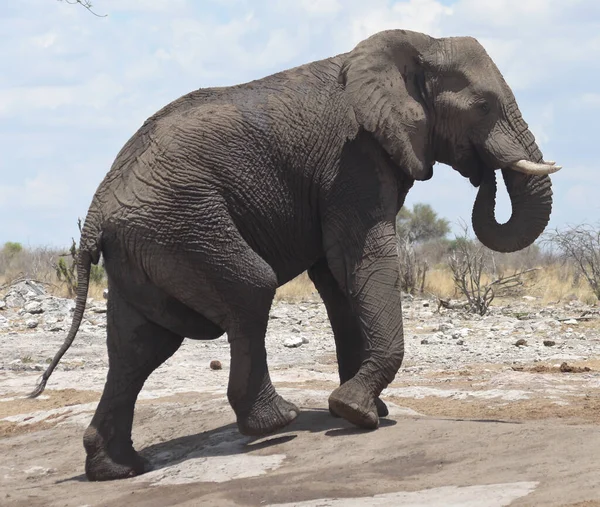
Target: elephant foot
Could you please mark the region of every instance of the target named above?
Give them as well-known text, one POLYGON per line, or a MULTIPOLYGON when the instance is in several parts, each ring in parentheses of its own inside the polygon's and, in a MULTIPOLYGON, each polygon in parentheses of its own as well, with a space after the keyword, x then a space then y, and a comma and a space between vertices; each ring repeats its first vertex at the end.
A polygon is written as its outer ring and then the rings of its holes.
MULTIPOLYGON (((387 406, 383 400, 380 400, 382 399, 378 397, 376 398, 375 399, 375 404, 377 409, 377 413, 380 418, 385 417, 389 415, 389 411, 387 406)), ((330 405, 329 410, 331 415, 335 418, 340 418, 341 416, 333 411, 330 405)))
POLYGON ((152 468, 149 461, 139 455, 134 449, 129 439, 124 442, 117 442, 113 440, 110 446, 106 446, 103 439, 97 430, 90 426, 86 431, 84 437, 84 445, 87 455, 85 465, 85 469, 86 477, 91 481, 103 481, 121 479, 135 477, 151 470, 152 468))
POLYGON ((246 416, 238 416, 237 422, 240 433, 250 436, 263 436, 274 432, 286 426, 296 419, 300 411, 295 405, 287 401, 277 394, 268 404, 261 404, 257 403, 246 416))
MULTIPOLYGON (((380 407, 377 405, 376 400, 357 380, 352 379, 336 389, 329 397, 329 407, 330 413, 339 415, 356 426, 367 429, 376 429, 379 424, 379 411, 380 407)), ((381 409, 388 413, 387 408, 381 400, 381 409)))

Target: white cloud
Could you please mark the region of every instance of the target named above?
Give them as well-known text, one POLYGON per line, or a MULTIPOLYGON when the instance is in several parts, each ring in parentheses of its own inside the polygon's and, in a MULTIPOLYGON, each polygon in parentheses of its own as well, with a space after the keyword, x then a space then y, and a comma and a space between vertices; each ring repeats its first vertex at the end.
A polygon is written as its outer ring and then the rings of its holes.
POLYGON ((20 210, 27 209, 53 211, 68 208, 69 184, 65 181, 60 181, 61 176, 42 172, 37 175, 33 178, 27 178, 21 185, 0 185, 0 210, 20 210))
POLYGON ((598 108, 596 107, 600 107, 600 93, 584 93, 579 99, 579 103, 584 106, 598 108))
POLYGON ((62 106, 81 105, 99 109, 107 105, 117 98, 124 91, 123 86, 117 83, 109 75, 101 74, 80 85, 66 86, 38 86, 18 88, 0 89, 0 117, 26 113, 33 110, 46 109, 56 109, 62 106))
POLYGON ((330 14, 339 12, 341 10, 342 6, 339 0, 300 0, 298 2, 303 9, 309 13, 321 15, 322 14, 330 14))
MULTIPOLYGON (((0 31, 4 34, 0 52, 1 67, 11 70, 0 75, 0 145, 2 149, 0 202, 30 193, 34 200, 20 199, 21 210, 33 209, 39 218, 32 227, 56 232, 63 242, 70 238, 73 217, 84 212, 93 191, 119 148, 143 121, 163 105, 197 87, 237 84, 292 66, 351 50, 359 41, 382 29, 401 28, 425 32, 435 36, 473 35, 482 42, 514 90, 526 119, 544 150, 566 168, 555 176, 557 201, 552 220, 576 222, 583 210, 569 204, 584 197, 581 189, 594 187, 600 174, 594 168, 595 146, 584 140, 592 137, 600 96, 594 86, 600 79, 600 3, 595 0, 459 0, 452 2, 435 0, 214 0, 202 2, 179 0, 97 0, 96 11, 109 17, 98 20, 80 7, 51 1, 25 0, 11 3, 10 10, 0 1, 0 31), (53 207, 38 193, 47 186, 55 196, 65 190, 54 181, 66 181, 70 190, 83 183, 87 193, 74 203, 65 198, 64 221, 47 221, 42 211, 53 207), (45 175, 39 175, 40 161, 44 159, 45 175)), ((474 193, 467 182, 452 170, 439 168, 433 180, 420 185, 408 195, 429 203, 452 219, 469 215, 474 193), (456 195, 466 196, 457 203, 456 195)))

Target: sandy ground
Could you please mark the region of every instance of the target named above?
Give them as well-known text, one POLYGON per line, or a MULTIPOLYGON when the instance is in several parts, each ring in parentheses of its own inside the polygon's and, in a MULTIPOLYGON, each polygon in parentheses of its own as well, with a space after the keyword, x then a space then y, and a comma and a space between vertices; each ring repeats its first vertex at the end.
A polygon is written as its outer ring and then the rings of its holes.
MULTIPOLYGON (((492 359, 498 354, 533 354, 511 344, 520 331, 505 337, 508 349, 487 356, 479 354, 477 342, 490 337, 470 338, 471 355, 459 362, 460 346, 426 344, 422 345, 421 320, 407 318, 408 361, 382 396, 392 411, 377 431, 365 432, 329 415, 326 398, 338 383, 332 337, 324 326, 304 331, 310 342, 297 348, 282 347, 280 334, 290 323, 274 321, 268 347, 272 378, 279 392, 303 409, 297 421, 286 430, 261 440, 243 437, 237 431, 225 394, 228 371, 228 345, 224 338, 208 343, 185 341, 182 349, 150 377, 138 401, 133 437, 135 447, 154 464, 154 471, 136 478, 108 483, 89 483, 83 474, 84 453, 81 436, 93 413, 106 375, 106 350, 100 334, 83 332, 51 379, 44 395, 33 401, 22 397, 35 383, 43 361, 62 343, 63 333, 18 331, 0 335, 4 366, 0 373, 0 505, 35 506, 133 505, 304 506, 322 507, 355 506, 600 506, 600 347, 595 337, 598 323, 588 325, 577 354, 567 345, 563 351, 540 348, 533 360, 492 359), (207 366, 213 358, 222 361, 223 369, 215 372, 207 366)), ((324 320, 313 312, 309 319, 324 320)), ((527 339, 535 340, 535 329, 527 339)))

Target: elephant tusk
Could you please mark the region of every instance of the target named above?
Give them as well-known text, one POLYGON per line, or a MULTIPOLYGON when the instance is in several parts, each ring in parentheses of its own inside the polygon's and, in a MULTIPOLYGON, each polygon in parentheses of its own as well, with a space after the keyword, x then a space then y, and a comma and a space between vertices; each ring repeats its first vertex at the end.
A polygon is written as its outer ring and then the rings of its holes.
POLYGON ((537 163, 525 160, 519 160, 508 167, 515 171, 531 175, 548 175, 556 172, 562 168, 562 166, 557 166, 553 161, 541 163, 537 163))

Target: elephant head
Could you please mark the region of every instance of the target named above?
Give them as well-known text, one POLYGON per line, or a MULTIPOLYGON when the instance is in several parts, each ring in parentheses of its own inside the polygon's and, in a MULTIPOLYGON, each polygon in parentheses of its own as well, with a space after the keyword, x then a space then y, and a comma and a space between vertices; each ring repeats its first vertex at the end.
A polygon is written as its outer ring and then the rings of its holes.
POLYGON ((450 165, 479 189, 473 208, 472 223, 475 234, 483 244, 496 251, 509 252, 524 248, 534 242, 548 223, 552 205, 551 183, 548 175, 560 169, 552 162, 545 162, 532 134, 522 117, 513 94, 494 63, 480 44, 471 37, 432 38, 423 34, 401 30, 392 30, 379 33, 362 42, 346 56, 340 73, 340 81, 349 97, 356 120, 363 129, 372 133, 396 164, 413 179, 424 180, 431 178, 435 161, 450 165), (512 215, 504 225, 495 220, 496 169, 501 169, 512 204, 512 215))

